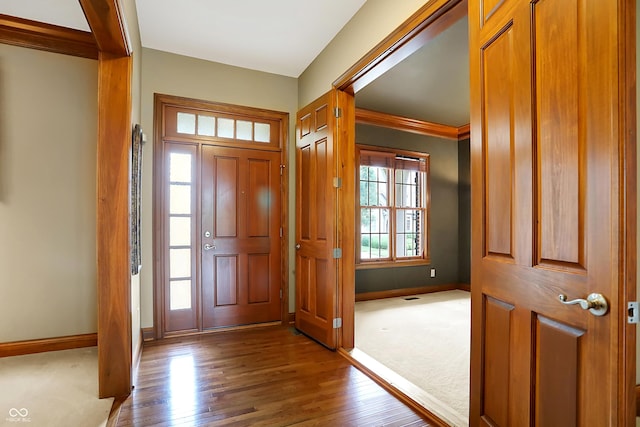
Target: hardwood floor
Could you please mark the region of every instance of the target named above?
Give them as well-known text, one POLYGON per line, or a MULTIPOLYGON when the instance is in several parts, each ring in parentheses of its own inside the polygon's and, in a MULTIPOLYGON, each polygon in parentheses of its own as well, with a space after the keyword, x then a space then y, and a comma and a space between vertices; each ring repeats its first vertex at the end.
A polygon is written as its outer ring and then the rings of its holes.
POLYGON ((234 426, 432 426, 430 424, 351 365, 340 355, 326 349, 293 329, 280 326, 169 339, 145 344, 134 390, 122 406, 117 426, 217 425, 234 426))

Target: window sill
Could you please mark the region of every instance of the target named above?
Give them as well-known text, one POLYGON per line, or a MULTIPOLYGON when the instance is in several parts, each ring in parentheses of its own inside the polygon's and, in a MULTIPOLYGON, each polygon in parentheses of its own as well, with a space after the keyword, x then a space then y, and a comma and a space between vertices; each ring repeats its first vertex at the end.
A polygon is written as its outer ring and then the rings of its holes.
POLYGON ((392 261, 370 262, 365 262, 357 263, 355 267, 356 270, 374 269, 389 268, 393 268, 415 266, 425 266, 430 265, 430 259, 412 259, 410 260, 392 261))

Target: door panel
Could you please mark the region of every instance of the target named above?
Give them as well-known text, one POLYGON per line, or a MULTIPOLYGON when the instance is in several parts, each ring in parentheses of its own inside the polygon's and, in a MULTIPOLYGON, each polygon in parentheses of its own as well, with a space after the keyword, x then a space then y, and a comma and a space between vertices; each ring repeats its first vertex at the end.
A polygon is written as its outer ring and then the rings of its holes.
POLYGON ((203 232, 202 269, 202 308, 204 329, 280 320, 280 228, 279 153, 242 149, 202 146, 202 228, 203 232))
POLYGON ((624 113, 618 104, 618 94, 622 92, 617 64, 623 63, 618 45, 624 34, 619 22, 619 2, 594 0, 507 0, 490 4, 499 10, 494 14, 477 2, 469 2, 471 85, 472 237, 472 310, 471 425, 504 426, 594 426, 615 425, 624 410, 617 401, 622 390, 618 380, 623 369, 623 343, 619 342, 623 316, 621 260, 624 255, 620 230, 624 223, 622 170, 624 163, 620 128, 624 125, 624 113), (571 299, 585 298, 591 293, 602 293, 609 302, 609 313, 599 318, 577 305, 561 305, 559 294, 571 299))
POLYGON ((337 274, 336 263, 333 257, 336 229, 336 190, 333 186, 333 177, 336 176, 334 161, 334 139, 335 119, 331 114, 334 104, 335 94, 330 92, 298 112, 296 131, 296 155, 297 159, 296 186, 296 328, 330 348, 336 348, 337 334, 333 319, 337 317, 337 274))

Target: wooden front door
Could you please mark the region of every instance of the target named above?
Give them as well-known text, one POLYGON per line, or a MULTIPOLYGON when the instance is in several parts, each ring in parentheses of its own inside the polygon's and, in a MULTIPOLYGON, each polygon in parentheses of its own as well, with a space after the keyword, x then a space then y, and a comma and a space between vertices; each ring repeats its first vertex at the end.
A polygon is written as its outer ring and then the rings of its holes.
MULTIPOLYGON (((627 406, 624 400, 624 324, 625 202, 635 205, 634 196, 625 201, 624 163, 626 114, 625 95, 625 1, 579 0, 509 0, 501 1, 469 2, 471 83, 472 227, 472 315, 471 426, 598 426, 619 425, 627 406), (601 294, 608 302, 606 313, 600 317, 576 304, 566 306, 560 299, 584 299, 591 294, 601 294)), ((626 172, 633 180, 635 166, 626 172)))
POLYGON ((296 125, 296 314, 295 320, 296 328, 330 348, 336 348, 338 321, 337 313, 337 271, 334 256, 340 256, 334 252, 336 228, 336 190, 333 179, 336 175, 334 160, 334 132, 336 119, 334 115, 335 93, 330 92, 298 111, 296 125))
POLYGON ((280 153, 276 152, 209 146, 205 145, 202 149, 202 180, 201 184, 202 222, 202 320, 204 329, 226 326, 276 321, 280 319, 280 262, 280 153))
POLYGON ((288 196, 286 185, 286 145, 289 113, 155 94, 154 184, 156 191, 154 198, 154 281, 156 338, 177 334, 191 333, 216 328, 282 320, 287 304, 287 280, 283 273, 287 269, 285 241, 288 234, 282 211, 288 196))

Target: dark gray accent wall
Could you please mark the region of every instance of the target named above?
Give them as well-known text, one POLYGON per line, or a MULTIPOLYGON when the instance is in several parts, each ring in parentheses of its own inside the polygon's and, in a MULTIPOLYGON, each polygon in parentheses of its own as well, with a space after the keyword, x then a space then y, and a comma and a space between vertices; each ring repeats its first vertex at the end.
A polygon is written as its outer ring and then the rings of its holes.
POLYGON ((470 243, 471 237, 471 224, 470 169, 470 140, 466 139, 458 142, 458 243, 459 257, 458 261, 459 271, 459 283, 470 284, 470 261, 471 247, 470 243))
POLYGON ((430 191, 431 195, 429 241, 431 252, 431 264, 427 266, 419 266, 356 270, 356 293, 371 292, 433 285, 459 283, 460 279, 459 257, 459 174, 458 143, 454 141, 414 134, 385 128, 366 125, 356 125, 356 143, 361 144, 423 152, 430 154, 430 191), (430 278, 430 268, 436 268, 436 278, 430 278))

